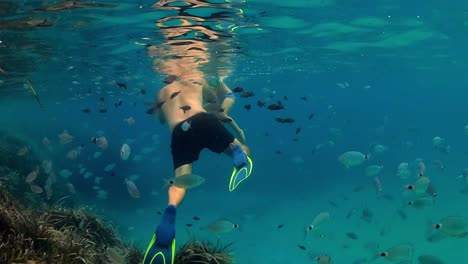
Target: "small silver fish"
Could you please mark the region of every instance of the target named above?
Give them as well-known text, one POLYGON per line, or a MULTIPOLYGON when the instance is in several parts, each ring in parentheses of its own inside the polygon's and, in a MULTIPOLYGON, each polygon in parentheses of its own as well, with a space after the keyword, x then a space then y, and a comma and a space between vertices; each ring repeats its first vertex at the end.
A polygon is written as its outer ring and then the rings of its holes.
POLYGON ((53 193, 54 193, 51 185, 49 184, 47 185, 45 185, 44 188, 46 195, 47 200, 50 200, 51 196, 52 198, 53 193))
POLYGON ((373 180, 374 186, 376 190, 377 196, 380 197, 382 196, 382 184, 379 178, 376 175, 373 180))
POLYGON ((329 220, 330 219, 330 215, 329 212, 321 212, 316 216, 312 222, 313 223, 309 226, 311 229, 315 229, 317 228, 325 222, 329 220))
POLYGON ((116 163, 113 163, 109 164, 104 167, 104 171, 109 172, 113 170, 116 165, 116 163))
POLYGON ((107 149, 108 147, 108 142, 106 138, 107 137, 101 136, 99 137, 93 137, 91 138, 91 142, 95 143, 99 148, 103 149, 107 149))
POLYGON ((207 226, 207 229, 213 233, 218 234, 225 234, 230 232, 234 230, 235 229, 239 228, 239 224, 235 224, 227 220, 219 220, 207 226))
POLYGON ((30 188, 33 193, 39 194, 43 192, 43 190, 40 186, 33 184, 32 185, 31 183, 30 188))
POLYGON ((71 194, 75 194, 76 192, 76 190, 73 184, 71 183, 67 183, 66 185, 68 190, 71 194))
POLYGON ((371 165, 367 167, 366 168, 364 172, 367 177, 374 177, 380 175, 381 171, 382 171, 383 167, 382 165, 371 165))
POLYGON ((47 137, 44 137, 42 141, 42 143, 45 147, 49 147, 51 142, 50 141, 47 137))
POLYGON ((175 179, 170 180, 166 180, 166 186, 169 185, 173 185, 180 188, 187 189, 191 189, 199 186, 205 182, 205 179, 201 176, 194 174, 186 174, 173 178, 175 179))
POLYGON ((338 161, 343 164, 346 168, 357 166, 363 163, 365 160, 369 159, 369 156, 357 151, 348 151, 338 156, 338 161))
POLYGON ((140 198, 140 193, 136 185, 131 181, 127 179, 125 181, 127 188, 127 190, 130 196, 136 199, 139 198, 140 198))
POLYGON ((466 168, 462 171, 461 176, 460 174, 457 178, 457 180, 461 180, 467 183, 468 183, 468 168, 466 168))
POLYGON ((322 225, 330 220, 330 216, 329 212, 320 212, 313 220, 311 224, 307 227, 306 228, 304 232, 304 240, 306 240, 310 234, 310 233, 315 232, 315 234, 313 234, 320 237, 324 234, 322 234, 319 232, 318 231, 322 225))
POLYGON ((38 172, 35 170, 31 172, 26 176, 25 181, 26 183, 30 183, 34 182, 34 181, 37 177, 38 176, 38 172))
POLYGON ((43 169, 46 174, 50 174, 52 171, 52 165, 53 165, 52 161, 48 160, 43 160, 42 165, 42 167, 43 169))
POLYGON ((120 155, 122 160, 128 160, 129 157, 131 153, 131 149, 129 145, 127 144, 123 144, 120 151, 120 155))
POLYGON ((70 135, 68 131, 66 130, 65 130, 59 135, 58 136, 61 144, 68 144, 72 142, 74 137, 70 135))
POLYGON ((31 147, 26 146, 21 148, 20 148, 17 153, 17 156, 23 156, 27 154, 29 152, 30 148, 31 147))
POLYGON ((385 251, 378 253, 378 256, 383 258, 387 260, 387 261, 394 262, 400 261, 411 260, 412 256, 413 256, 414 252, 413 246, 410 244, 399 244, 385 251))
POLYGON ((46 184, 51 185, 55 183, 56 183, 57 179, 57 175, 56 177, 55 173, 51 172, 48 176, 48 178, 46 180, 46 184))
POLYGON ((454 216, 450 216, 443 219, 439 222, 433 225, 432 224, 432 229, 435 230, 444 235, 456 238, 461 238, 468 237, 468 219, 463 217, 454 216))
POLYGON ((73 149, 69 151, 68 152, 66 155, 67 158, 71 160, 73 160, 77 158, 80 154, 80 151, 76 150, 77 149, 73 149))
POLYGON ((128 124, 129 126, 130 124, 130 126, 135 124, 135 121, 133 117, 130 117, 123 120, 128 124))
POLYGON ((316 260, 318 264, 332 264, 332 261, 330 257, 326 255, 324 255, 317 257, 316 260))

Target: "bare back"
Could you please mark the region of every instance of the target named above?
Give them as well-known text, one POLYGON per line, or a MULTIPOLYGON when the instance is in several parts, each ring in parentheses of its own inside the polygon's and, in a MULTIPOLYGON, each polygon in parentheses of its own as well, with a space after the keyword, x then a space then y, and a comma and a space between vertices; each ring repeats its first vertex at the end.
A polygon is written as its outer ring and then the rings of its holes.
POLYGON ((163 115, 169 126, 171 133, 174 127, 181 122, 194 115, 201 112, 206 112, 203 108, 202 104, 203 96, 203 86, 199 84, 195 84, 191 82, 184 82, 176 81, 161 89, 158 94, 158 102, 164 102, 161 108, 163 115))

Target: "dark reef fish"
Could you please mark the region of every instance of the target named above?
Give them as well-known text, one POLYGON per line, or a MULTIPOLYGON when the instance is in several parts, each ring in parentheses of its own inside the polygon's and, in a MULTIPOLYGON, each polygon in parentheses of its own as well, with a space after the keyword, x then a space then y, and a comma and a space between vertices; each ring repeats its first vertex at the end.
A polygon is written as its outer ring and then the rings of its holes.
POLYGON ((145 104, 150 106, 149 110, 148 108, 146 112, 148 114, 153 114, 159 110, 166 101, 161 101, 163 102, 159 102, 155 104, 153 102, 149 103, 145 103, 145 104))
POLYGON ((179 95, 181 91, 176 91, 178 92, 175 92, 170 95, 170 99, 172 99, 179 95))
POLYGON ((253 92, 245 91, 247 92, 242 92, 240 95, 240 97, 245 98, 253 97, 255 94, 253 92))
POLYGON ((117 82, 115 83, 119 86, 118 87, 125 89, 127 89, 127 85, 124 83, 117 82))
POLYGON ((347 234, 346 232, 346 236, 351 239, 354 240, 358 240, 358 238, 357 234, 356 234, 352 232, 348 232, 347 234))
POLYGON ((296 121, 292 118, 281 118, 277 117, 279 118, 275 118, 276 121, 280 123, 293 123, 296 121))
POLYGON ((245 90, 241 87, 235 87, 232 91, 235 93, 240 93, 244 91, 245 90))
POLYGON ((365 208, 365 210, 364 208, 361 215, 361 219, 369 223, 371 223, 373 218, 374 214, 369 208, 365 208))
POLYGON ((173 75, 168 75, 163 81, 164 83, 169 84, 175 81, 176 79, 177 81, 177 76, 173 75))
POLYGON ((184 114, 185 113, 190 110, 191 110, 191 106, 187 105, 183 105, 185 106, 178 107, 182 110, 183 110, 184 114))
POLYGON ((270 104, 267 108, 270 110, 279 110, 284 109, 284 107, 280 101, 279 100, 277 104, 270 104))

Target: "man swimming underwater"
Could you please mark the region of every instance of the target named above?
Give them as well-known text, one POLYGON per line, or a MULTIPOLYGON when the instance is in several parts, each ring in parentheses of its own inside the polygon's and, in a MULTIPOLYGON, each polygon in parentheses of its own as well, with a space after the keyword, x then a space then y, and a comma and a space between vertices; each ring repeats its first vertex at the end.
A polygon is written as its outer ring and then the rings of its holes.
MULTIPOLYGON (((233 168, 228 190, 233 191, 242 181, 249 177, 252 171, 252 163, 248 147, 244 145, 229 132, 215 115, 206 112, 203 106, 203 90, 207 85, 200 72, 194 71, 185 74, 163 88, 159 92, 155 112, 157 112, 161 121, 167 122, 172 135, 171 148, 175 177, 192 174, 192 164, 199 159, 200 152, 206 148, 219 154, 224 152, 234 158, 233 168)), ((176 209, 184 198, 186 190, 172 185, 168 191, 168 205, 163 214, 161 222, 157 228, 152 240, 149 245, 143 260, 144 264, 174 263, 175 251, 175 227, 176 209)))
MULTIPOLYGON (((209 27, 201 26, 205 18, 181 15, 187 12, 185 5, 179 12, 177 16, 173 15, 159 19, 155 22, 165 39, 164 43, 157 45, 149 45, 148 54, 153 59, 153 70, 168 77, 164 81, 167 85, 159 91, 157 100, 148 113, 158 113, 160 121, 167 122, 171 133, 171 148, 175 178, 192 174, 192 164, 199 159, 200 152, 206 148, 219 154, 224 153, 233 157, 233 167, 229 184, 229 191, 235 190, 237 186, 251 175, 252 169, 252 161, 249 156, 249 149, 230 133, 217 115, 207 112, 203 107, 203 103, 210 101, 209 95, 214 92, 206 80, 212 65, 219 65, 217 59, 219 50, 223 42, 230 43, 231 39, 226 33, 213 30, 209 27)), ((173 264, 175 256, 175 229, 176 209, 184 199, 186 190, 173 184, 168 189, 168 205, 147 249, 142 264, 173 264)), ((177 5, 173 5, 177 0, 158 1, 155 7, 161 10, 171 10, 178 9, 177 5)), ((197 4, 209 5, 202 1, 197 1, 197 4)))

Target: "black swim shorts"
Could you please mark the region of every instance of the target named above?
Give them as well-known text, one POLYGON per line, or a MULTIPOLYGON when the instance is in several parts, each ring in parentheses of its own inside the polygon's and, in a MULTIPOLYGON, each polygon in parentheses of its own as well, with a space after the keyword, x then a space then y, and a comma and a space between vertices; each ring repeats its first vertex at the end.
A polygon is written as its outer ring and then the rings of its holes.
POLYGON ((234 141, 235 137, 225 128, 223 124, 215 115, 203 112, 195 115, 180 123, 174 127, 172 134, 171 147, 174 169, 175 169, 183 165, 190 164, 199 159, 199 155, 202 150, 206 148, 214 152, 219 154, 225 151, 230 145, 234 141))

